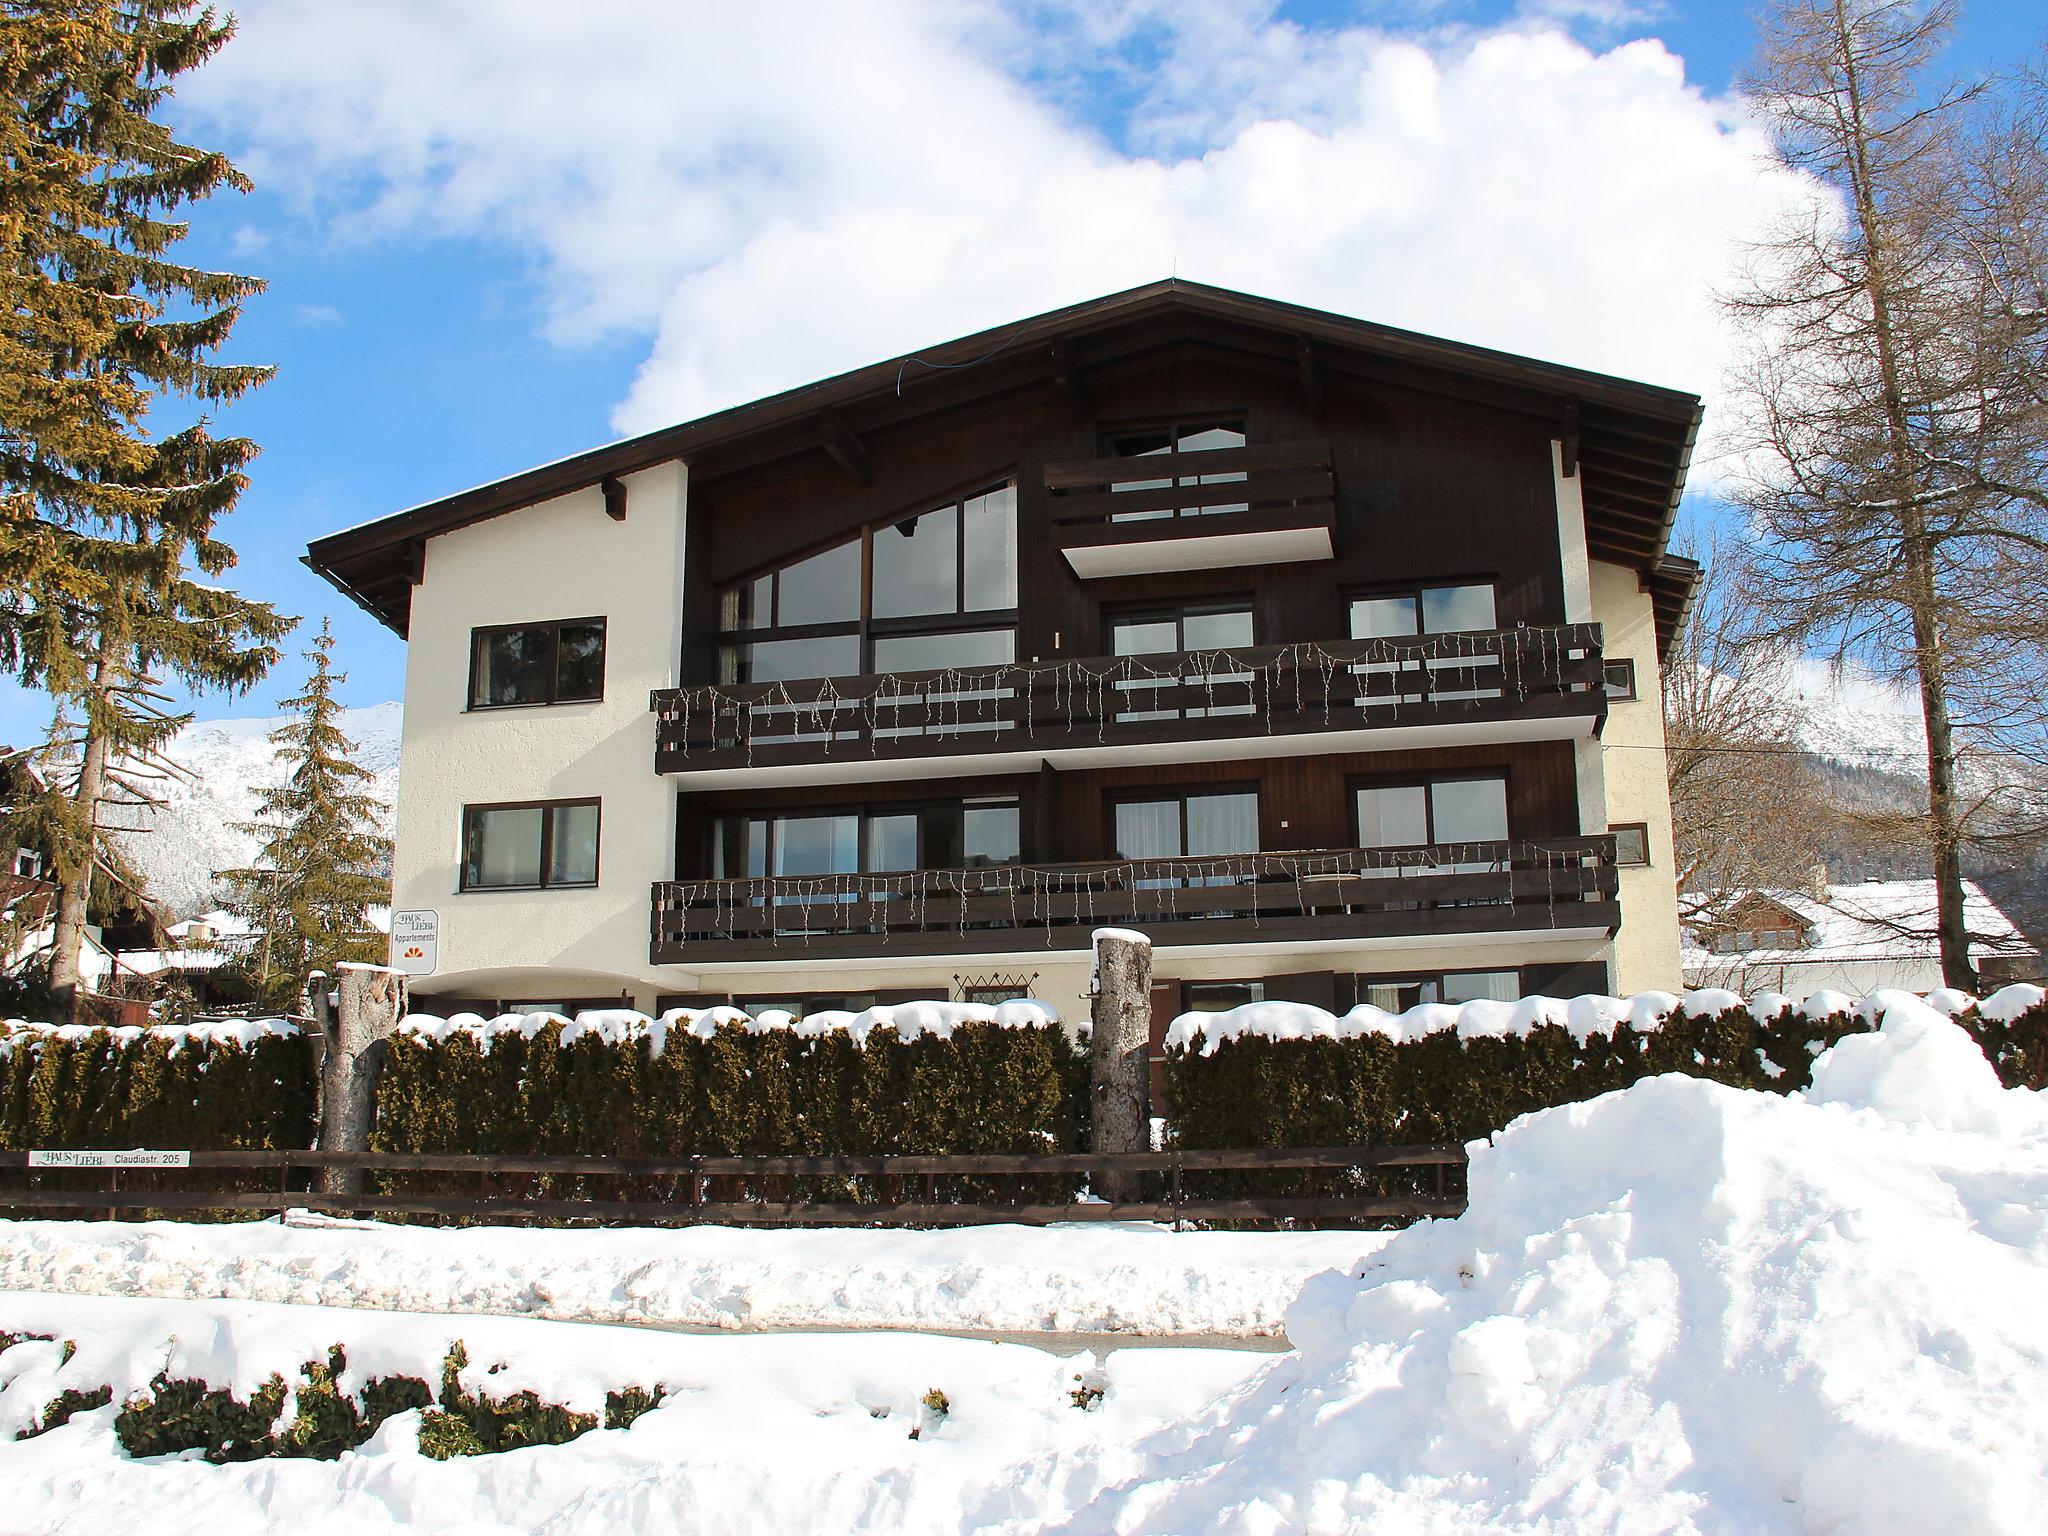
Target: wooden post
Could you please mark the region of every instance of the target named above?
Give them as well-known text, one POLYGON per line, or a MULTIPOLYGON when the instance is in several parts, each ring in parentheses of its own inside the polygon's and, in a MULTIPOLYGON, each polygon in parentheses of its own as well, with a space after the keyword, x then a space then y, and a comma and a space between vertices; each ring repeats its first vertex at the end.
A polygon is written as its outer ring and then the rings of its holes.
MULTIPOLYGON (((320 1148, 325 1151, 367 1153, 373 1119, 375 1082, 383 1053, 381 1048, 405 1013, 406 986, 402 974, 384 967, 343 962, 338 968, 336 999, 330 1018, 324 1006, 315 1004, 325 1029, 327 1050, 322 1073, 320 1148)), ((363 1193, 364 1177, 361 1168, 322 1168, 318 1186, 324 1195, 355 1195, 363 1193)))
MULTIPOLYGON (((1091 1073, 1092 1105, 1091 1150, 1102 1154, 1149 1151, 1148 1052, 1150 1033, 1151 942, 1144 935, 1122 929, 1100 929, 1094 933, 1095 987, 1092 1010, 1091 1073)), ((1095 1193, 1113 1203, 1131 1202, 1139 1193, 1140 1175, 1132 1171, 1098 1171, 1091 1183, 1095 1193)))

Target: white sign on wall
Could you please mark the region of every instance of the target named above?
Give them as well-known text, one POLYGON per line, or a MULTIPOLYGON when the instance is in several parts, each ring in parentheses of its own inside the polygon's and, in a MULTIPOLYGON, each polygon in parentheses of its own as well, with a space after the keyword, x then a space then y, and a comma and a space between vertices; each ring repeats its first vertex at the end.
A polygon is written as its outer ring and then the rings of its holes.
POLYGON ((50 1149, 41 1150, 31 1149, 28 1153, 28 1166, 32 1168, 153 1168, 190 1166, 190 1152, 182 1150, 137 1150, 117 1151, 50 1149))
POLYGON ((393 911, 391 915, 390 946, 390 966, 408 977, 433 975, 437 962, 438 914, 434 910, 393 911))

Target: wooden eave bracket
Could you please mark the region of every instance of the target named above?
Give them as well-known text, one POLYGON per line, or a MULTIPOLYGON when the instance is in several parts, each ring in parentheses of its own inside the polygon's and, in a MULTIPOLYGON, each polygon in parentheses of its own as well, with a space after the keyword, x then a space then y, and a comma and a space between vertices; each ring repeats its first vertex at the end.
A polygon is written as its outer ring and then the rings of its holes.
POLYGON ((1580 446, 1579 409, 1576 400, 1566 402, 1560 435, 1562 475, 1566 478, 1574 478, 1578 475, 1580 446))
POLYGON ((1049 348, 1054 380, 1067 400, 1073 418, 1077 421, 1089 420, 1093 414, 1092 401, 1079 369, 1062 341, 1053 340, 1049 348))
POLYGON ((820 442, 827 454, 856 482, 864 485, 870 482, 872 474, 871 457, 867 448, 836 410, 828 409, 819 415, 820 442))
POLYGON ((406 548, 406 573, 409 584, 416 587, 424 583, 427 548, 427 542, 424 538, 411 542, 406 548))
POLYGON ((606 476, 599 483, 606 515, 615 522, 625 522, 627 514, 627 488, 617 476, 606 476))
POLYGON ((1296 360, 1303 397, 1309 413, 1319 419, 1325 415, 1325 399, 1320 370, 1310 341, 1305 335, 1297 338, 1296 360))

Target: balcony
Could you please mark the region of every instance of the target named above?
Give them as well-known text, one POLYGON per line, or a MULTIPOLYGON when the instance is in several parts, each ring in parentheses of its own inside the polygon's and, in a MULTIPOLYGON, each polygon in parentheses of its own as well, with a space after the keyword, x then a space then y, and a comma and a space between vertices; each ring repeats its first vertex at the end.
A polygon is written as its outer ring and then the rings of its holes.
POLYGON ((689 775, 700 784, 850 781, 898 776, 912 763, 922 773, 997 773, 1165 761, 1220 760, 1507 740, 1565 739, 1596 734, 1607 710, 1599 625, 1578 625, 1274 646, 655 691, 650 700, 657 717, 656 771, 689 775))
POLYGON ((1053 543, 1083 579, 1330 559, 1334 553, 1335 495, 1330 442, 1322 440, 1047 464, 1045 471, 1053 543))
POLYGON ((1604 938, 1619 926, 1614 839, 1594 837, 1405 848, 1288 852, 1136 861, 670 882, 653 887, 651 962, 697 969, 779 962, 1086 951, 1093 928, 1107 924, 1142 929, 1161 947, 1193 952, 1248 943, 1356 949, 1465 938, 1604 938))

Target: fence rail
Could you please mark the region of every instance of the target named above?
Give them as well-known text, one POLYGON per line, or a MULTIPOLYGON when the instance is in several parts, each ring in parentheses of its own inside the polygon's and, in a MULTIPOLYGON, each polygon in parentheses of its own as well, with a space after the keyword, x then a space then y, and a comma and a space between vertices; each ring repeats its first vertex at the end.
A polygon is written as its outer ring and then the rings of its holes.
POLYGON ((293 1149, 192 1151, 185 1169, 30 1168, 28 1151, 0 1151, 0 1211, 77 1213, 220 1212, 279 1214, 292 1210, 503 1220, 816 1226, 945 1226, 1134 1220, 1381 1224, 1457 1214, 1463 1209, 1464 1147, 1448 1145, 1049 1154, 621 1157, 546 1155, 343 1153, 293 1149), (1186 1175, 1345 1175, 1351 1189, 1301 1194, 1206 1194, 1186 1189, 1186 1175), (475 1192, 384 1188, 364 1193, 322 1194, 310 1187, 313 1175, 333 1169, 357 1170, 392 1185, 420 1175, 476 1176, 475 1192), (1106 1171, 1142 1174, 1157 1190, 1148 1198, 1111 1204, 1079 1197, 1048 1198, 1046 1185, 1106 1171), (845 1181, 838 1199, 798 1189, 801 1181, 845 1181), (610 1184, 609 1194, 590 1192, 591 1181, 610 1184))

